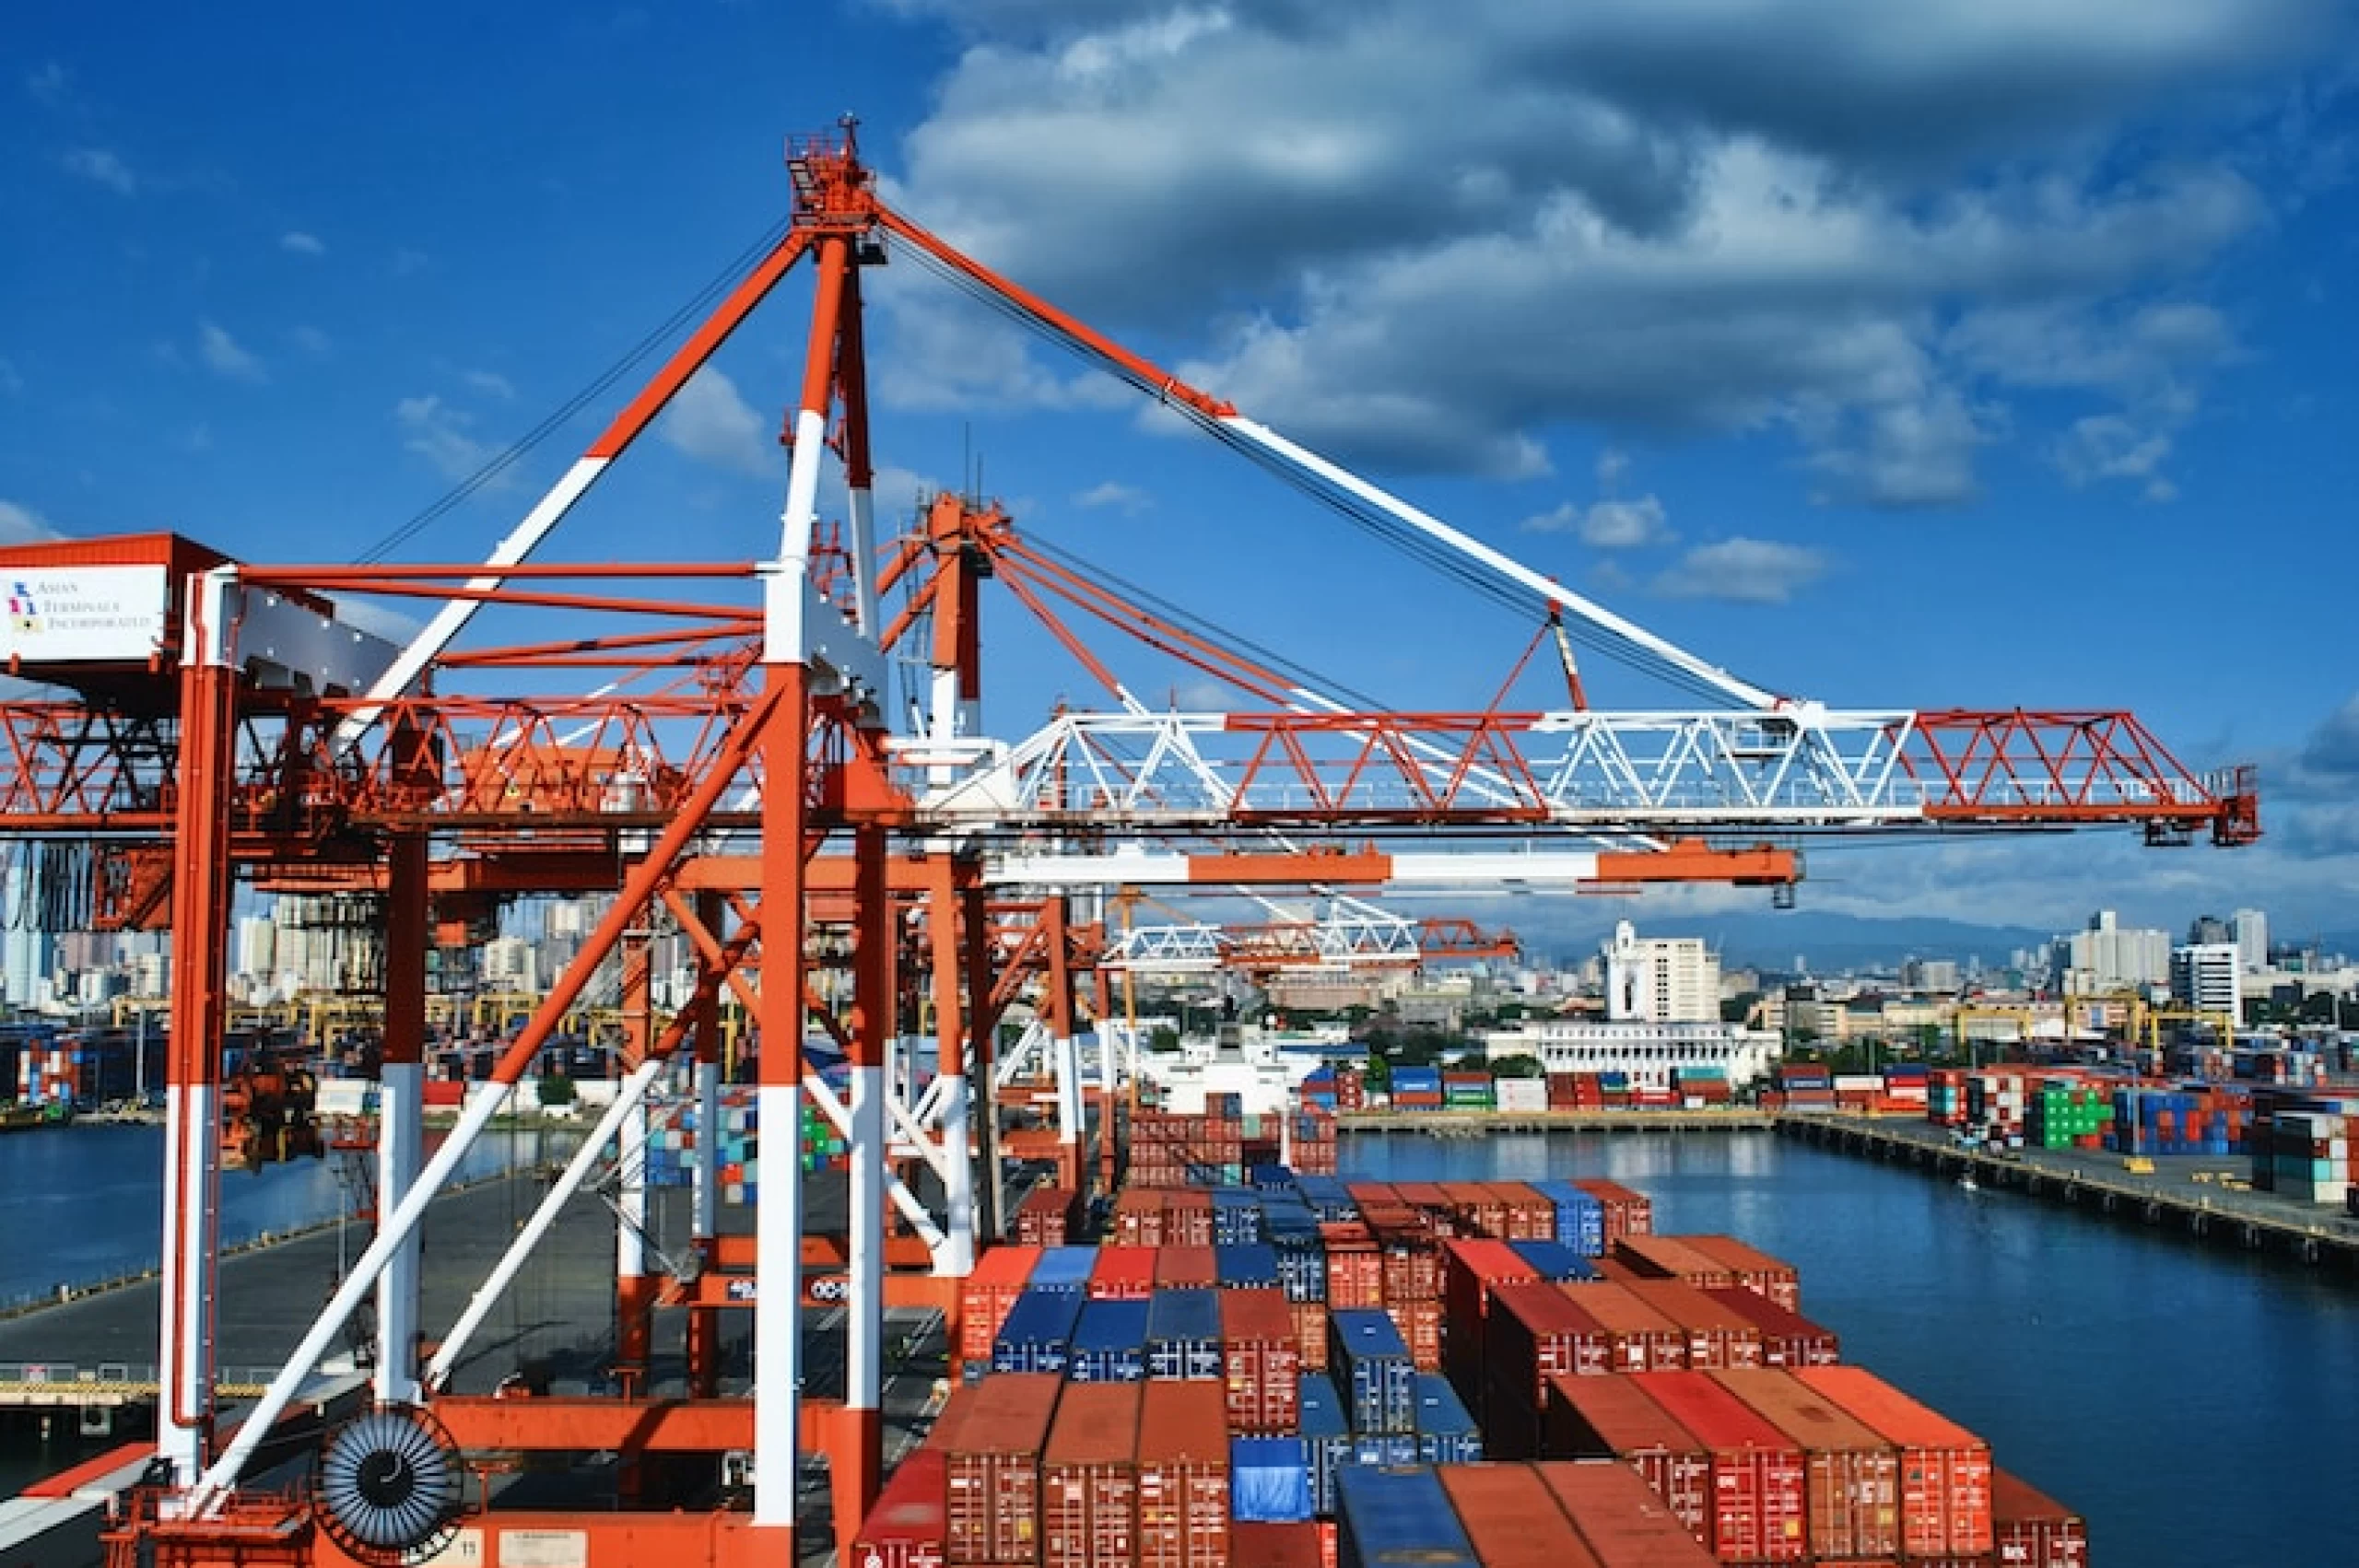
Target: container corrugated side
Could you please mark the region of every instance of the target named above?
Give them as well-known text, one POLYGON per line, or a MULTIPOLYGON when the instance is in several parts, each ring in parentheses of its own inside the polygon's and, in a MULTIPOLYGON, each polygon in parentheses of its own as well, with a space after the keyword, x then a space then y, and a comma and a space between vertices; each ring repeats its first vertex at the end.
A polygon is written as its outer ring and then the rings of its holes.
POLYGON ((1123 1568, 1135 1554, 1136 1504, 1136 1453, 1142 1390, 1135 1382, 1070 1386, 1062 1396, 1040 1461, 1040 1562, 1043 1568, 1123 1568))
POLYGON ((1434 1469, 1420 1466, 1355 1466, 1344 1468, 1338 1479, 1339 1560, 1343 1568, 1480 1568, 1480 1562, 1434 1469))
POLYGON ((1665 1235, 1643 1235, 1620 1237, 1615 1244, 1614 1255, 1628 1261, 1642 1273, 1655 1277, 1682 1280, 1702 1288, 1729 1288, 1739 1283, 1735 1275, 1726 1265, 1686 1245, 1680 1237, 1665 1235))
POLYGON ((1987 1442, 1860 1368, 1834 1366, 1800 1369, 1794 1375, 1889 1441, 1898 1449, 1904 1550, 1908 1556, 1926 1557, 1987 1555, 1992 1549, 1990 1453, 1987 1442))
POLYGON ((1383 1312, 1356 1310, 1330 1313, 1330 1370, 1346 1400, 1355 1432, 1413 1433, 1414 1412, 1414 1369, 1406 1346, 1391 1319, 1383 1312))
POLYGON ((1282 1284, 1276 1251, 1268 1243, 1253 1243, 1215 1246, 1215 1267, 1221 1290, 1259 1289, 1279 1292, 1282 1284))
POLYGON ((1692 1433, 1711 1457, 1713 1498, 1707 1540, 1723 1562, 1798 1562, 1807 1555, 1803 1459, 1798 1445, 1703 1373, 1668 1372, 1632 1375, 1632 1380, 1692 1433))
POLYGON ((1144 1386, 1139 1451, 1139 1512, 1138 1568, 1226 1568, 1230 1508, 1227 1438, 1223 1388, 1216 1382, 1152 1381, 1144 1386))
POLYGON ((1102 1300, 1085 1303, 1074 1328, 1066 1369, 1068 1379, 1075 1383, 1137 1382, 1145 1378, 1147 1324, 1152 1304, 1146 1300, 1102 1300))
POLYGON ((1779 1305, 1753 1291, 1741 1289, 1706 1293, 1713 1300, 1754 1323, 1761 1332, 1763 1363, 1766 1367, 1791 1369, 1805 1366, 1840 1363, 1840 1341, 1835 1332, 1779 1305))
POLYGON ((2088 1568, 2089 1550, 2085 1522, 2081 1516, 2010 1473, 1994 1468, 1992 1490, 1995 1555, 2002 1568, 2088 1568))
POLYGON ((852 1561, 874 1568, 943 1568, 948 1560, 947 1457, 940 1449, 922 1447, 909 1452, 897 1467, 862 1524, 852 1550, 852 1561))
POLYGON ((986 1250, 961 1285, 960 1348, 962 1363, 987 1365, 1000 1324, 1026 1288, 1043 1249, 1038 1246, 1002 1245, 986 1250))
POLYGON ((1783 1371, 1756 1370, 1715 1372, 1714 1379, 1795 1442, 1803 1455, 1805 1470, 1805 1517, 1810 1553, 1818 1558, 1858 1559, 1895 1557, 1902 1549, 1896 1453, 1881 1436, 1783 1371))
POLYGON ((1631 1281, 1622 1287, 1663 1316, 1685 1336, 1685 1363, 1691 1370, 1758 1369, 1765 1363, 1760 1328, 1748 1318, 1684 1281, 1665 1279, 1631 1281))
POLYGON ((1238 1522, 1233 1524, 1231 1533, 1231 1568, 1321 1568, 1322 1555, 1320 1527, 1314 1523, 1283 1524, 1238 1522))
POLYGON ((1567 1291, 1596 1287, 1558 1286, 1538 1281, 1500 1286, 1491 1293, 1492 1309, 1485 1331, 1486 1357, 1484 1372, 1483 1419, 1494 1455, 1505 1458, 1524 1458, 1537 1453, 1540 1416, 1548 1378, 1559 1375, 1596 1375, 1611 1369, 1608 1360, 1609 1342, 1597 1323, 1567 1296, 1567 1291))
POLYGON ((1443 1244, 1444 1305, 1442 1366, 1480 1409, 1485 1361, 1484 1340, 1494 1290, 1506 1285, 1538 1283, 1543 1276, 1504 1241, 1483 1238, 1457 1238, 1443 1244))
POLYGON ((1156 1262, 1155 1282, 1157 1289, 1211 1289, 1216 1286, 1218 1280, 1215 1256, 1211 1246, 1166 1246, 1156 1249, 1156 1262))
POLYGON ((1027 1289, 1009 1311, 992 1344, 991 1363, 993 1373, 1064 1373, 1068 1362, 1070 1342, 1085 1299, 1078 1291, 1027 1289))
POLYGON ((1031 1290, 1085 1292, 1097 1264, 1099 1249, 1088 1246, 1067 1246, 1042 1248, 1027 1285, 1031 1290))
POLYGON ((1344 1403, 1329 1376, 1306 1373, 1298 1383, 1299 1425, 1310 1474, 1315 1514, 1332 1515, 1334 1508, 1334 1479, 1338 1467, 1350 1461, 1352 1439, 1344 1403))
POLYGON ((1590 1283, 1569 1283, 1554 1287, 1590 1316, 1607 1335, 1612 1348, 1608 1370, 1618 1372, 1684 1370, 1686 1340, 1683 1332, 1621 1285, 1604 1279, 1590 1283))
POLYGON ((1766 1253, 1734 1237, 1715 1234, 1684 1235, 1680 1239, 1690 1247, 1718 1260, 1731 1271, 1739 1286, 1762 1295, 1787 1312, 1800 1313, 1799 1272, 1793 1265, 1766 1253))
POLYGON ((1146 1348, 1147 1373, 1150 1379, 1218 1381, 1223 1377, 1218 1293, 1209 1289, 1157 1291, 1149 1303, 1146 1348))
POLYGON ((1632 1469, 1617 1462, 1551 1460, 1533 1466, 1602 1568, 1713 1568, 1715 1558, 1688 1531, 1632 1469))
POLYGON ((1436 1471, 1459 1522, 1484 1568, 1598 1568, 1598 1562, 1540 1476, 1529 1466, 1508 1464, 1452 1464, 1436 1471))
POLYGON ((957 1565, 1027 1564, 1037 1562, 1039 1547, 1039 1456, 1049 1436, 1055 1407, 1063 1386, 1061 1378, 1044 1374, 997 1374, 982 1380, 967 1419, 946 1448, 949 1559, 957 1565))
POLYGON ((1297 1429, 1300 1362, 1292 1307, 1282 1297, 1264 1290, 1223 1290, 1219 1294, 1223 1373, 1229 1431, 1240 1434, 1290 1434, 1297 1429))
POLYGON ((1449 1382, 1438 1374, 1419 1374, 1414 1381, 1417 1406, 1415 1420, 1416 1457, 1419 1462, 1439 1465, 1462 1465, 1479 1462, 1485 1457, 1481 1431, 1449 1382))
POLYGON ((1709 1455, 1690 1432, 1631 1380, 1622 1377, 1558 1376, 1550 1382, 1543 1445, 1545 1458, 1620 1460, 1641 1475, 1684 1527, 1701 1540, 1708 1530, 1711 1488, 1709 1455))

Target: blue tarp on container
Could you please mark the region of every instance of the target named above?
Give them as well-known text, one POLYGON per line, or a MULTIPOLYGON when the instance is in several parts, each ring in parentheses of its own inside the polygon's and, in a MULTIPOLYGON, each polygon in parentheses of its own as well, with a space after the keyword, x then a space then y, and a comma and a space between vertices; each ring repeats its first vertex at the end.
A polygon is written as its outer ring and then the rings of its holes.
POLYGON ((1407 1348, 1389 1314, 1378 1309, 1347 1309, 1330 1313, 1330 1367, 1336 1376, 1338 1390, 1346 1400, 1354 1431, 1362 1433, 1414 1433, 1414 1368, 1407 1348))
POLYGON ((1391 1568, 1414 1563, 1419 1568, 1477 1568, 1478 1561, 1433 1469, 1420 1466, 1374 1468, 1356 1466, 1344 1469, 1339 1476, 1338 1538, 1339 1568, 1391 1568))
POLYGON ((1482 1436, 1448 1378, 1435 1374, 1419 1374, 1414 1380, 1417 1405, 1415 1447, 1417 1459, 1426 1463, 1476 1463, 1483 1458, 1482 1436))
POLYGON ((1573 1247, 1560 1241, 1515 1240, 1507 1245, 1544 1280, 1554 1282, 1593 1281, 1599 1277, 1597 1270, 1573 1247))
POLYGON ((1603 1205, 1595 1196, 1561 1180, 1545 1180, 1530 1184, 1554 1205, 1555 1211, 1555 1240, 1584 1257, 1602 1257, 1605 1251, 1603 1205))
POLYGON ((1337 1468, 1351 1461, 1352 1441, 1344 1405, 1330 1377, 1320 1373, 1304 1373, 1299 1381, 1299 1426, 1310 1474, 1315 1513, 1323 1516, 1334 1512, 1334 1480, 1337 1468))
POLYGON ((1180 1380, 1220 1380, 1224 1375, 1217 1293, 1210 1290, 1164 1290, 1154 1293, 1148 1304, 1146 1347, 1147 1373, 1151 1378, 1180 1380))
POLYGON ((1001 1326, 992 1348, 992 1370, 998 1373, 1027 1372, 1062 1373, 1066 1369, 1071 1339, 1083 1302, 1078 1293, 1028 1289, 1019 1294, 1001 1326))
POLYGON ((1216 1278, 1220 1287, 1226 1289, 1279 1289, 1282 1283, 1276 1250, 1265 1243, 1215 1246, 1216 1278))
POLYGON ((1085 1246, 1060 1246, 1044 1248, 1027 1283, 1029 1290, 1085 1292, 1098 1257, 1097 1248, 1085 1246))
POLYGON ((1313 1518, 1312 1487, 1302 1440, 1291 1437, 1250 1436, 1230 1438, 1231 1518, 1239 1523, 1294 1523, 1313 1518))
POLYGON ((1143 1381, 1146 1375, 1145 1346, 1150 1303, 1137 1300, 1087 1302, 1082 1308, 1073 1333, 1067 1376, 1075 1383, 1143 1381))

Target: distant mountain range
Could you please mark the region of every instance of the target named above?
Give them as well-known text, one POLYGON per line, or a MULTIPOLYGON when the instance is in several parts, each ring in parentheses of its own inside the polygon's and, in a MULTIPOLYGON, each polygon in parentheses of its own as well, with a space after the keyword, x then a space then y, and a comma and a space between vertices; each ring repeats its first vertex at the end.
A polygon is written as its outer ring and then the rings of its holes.
MULTIPOLYGON (((1824 911, 1795 911, 1678 916, 1666 912, 1638 924, 1643 935, 1701 937, 1719 954, 1724 967, 1762 967, 1790 971, 1800 956, 1812 973, 1835 973, 1848 969, 1893 968, 1910 957, 1965 961, 1978 957, 1987 967, 2003 965, 2014 951, 2038 946, 2056 933, 2043 929, 1982 925, 1934 918, 1877 919, 1824 911)), ((1520 904, 1501 908, 1502 921, 1516 930, 1529 954, 1574 962, 1596 951, 1616 922, 1582 912, 1580 919, 1557 919, 1541 905, 1520 904)))

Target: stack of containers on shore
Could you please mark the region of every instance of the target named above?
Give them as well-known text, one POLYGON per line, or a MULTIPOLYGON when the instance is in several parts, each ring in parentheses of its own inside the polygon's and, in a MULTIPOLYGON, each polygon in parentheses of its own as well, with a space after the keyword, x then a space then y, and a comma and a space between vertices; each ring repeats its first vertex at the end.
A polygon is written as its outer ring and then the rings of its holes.
POLYGON ((1442 1073, 1444 1109, 1490 1111, 1495 1106, 1494 1082, 1490 1073, 1483 1071, 1453 1071, 1442 1073))
MULTIPOLYGON (((2352 1131, 2359 1102, 2320 1098, 2273 1107, 2270 1124, 2267 1159, 2270 1189, 2289 1200, 2347 1206, 2353 1186, 2352 1131)), ((2257 1150, 2253 1156, 2255 1186, 2259 1187, 2263 1156, 2257 1150)))
POLYGON ((1438 1111, 1445 1107, 1442 1074, 1439 1070, 1432 1067, 1393 1066, 1390 1073, 1391 1108, 1397 1111, 1438 1111))
POLYGON ((1075 1189, 1045 1186, 1033 1188, 1018 1207, 1015 1217, 1015 1233, 1018 1243, 1042 1246, 1062 1246, 1079 1235, 1080 1195, 1075 1189))
POLYGON ((1597 1074, 1590 1072, 1549 1072, 1545 1078, 1545 1090, 1548 1108, 1553 1111, 1581 1111, 1602 1110, 1605 1105, 1602 1083, 1597 1074))
MULTIPOLYGON (((701 1134, 698 1105, 688 1102, 650 1106, 645 1150, 645 1179, 650 1187, 684 1188, 693 1186, 696 1153, 701 1134)), ((750 1088, 732 1087, 724 1091, 720 1105, 721 1143, 717 1156, 725 1201, 744 1202, 748 1188, 756 1188, 758 1174, 758 1116, 750 1088)), ((805 1105, 804 1163, 809 1169, 841 1153, 841 1141, 832 1139, 832 1128, 813 1129, 810 1119, 820 1113, 805 1105)))
POLYGON ((1502 1114, 1543 1114, 1549 1107, 1547 1085, 1543 1077, 1500 1077, 1493 1082, 1494 1107, 1502 1114))
POLYGON ((18 1101, 28 1106, 71 1106, 86 1099, 87 1048, 77 1044, 27 1045, 18 1058, 17 1094, 18 1101))
POLYGON ((1884 1094, 1884 1081, 1880 1073, 1837 1074, 1830 1080, 1835 1102, 1838 1108, 1850 1111, 1872 1111, 1879 1108, 1884 1094))
POLYGON ((1978 1070, 1967 1074, 1967 1123, 1986 1135, 2016 1145, 2029 1135, 2031 1096, 2028 1078, 2021 1070, 1978 1070))
POLYGON ((2107 1148, 2126 1154, 2208 1154, 2215 1156, 2245 1152, 2243 1117, 2248 1102, 2242 1096, 2223 1091, 2198 1089, 2167 1090, 2141 1086, 2118 1087, 2113 1094, 2114 1117, 2105 1139, 2107 1148))
POLYGON ((1942 1069, 1933 1071, 1929 1076, 1926 1108, 1927 1119, 1936 1125, 1961 1126, 1967 1121, 1966 1073, 1962 1070, 1942 1069))
POLYGON ((2075 1148, 2091 1150, 2102 1148, 2115 1114, 2114 1104, 2106 1090, 2090 1086, 2071 1078, 2050 1076, 2042 1079, 2030 1103, 2025 1134, 2030 1144, 2046 1149, 2075 1148))
POLYGON ((1834 1080, 1830 1070, 1824 1063, 1785 1063, 1777 1069, 1777 1091, 1786 1106, 1798 1109, 1831 1109, 1836 1104, 1834 1080))
POLYGON ((1732 1099, 1732 1093, 1726 1068, 1719 1065, 1676 1066, 1672 1071, 1672 1085, 1683 1105, 1690 1108, 1726 1105, 1732 1099))

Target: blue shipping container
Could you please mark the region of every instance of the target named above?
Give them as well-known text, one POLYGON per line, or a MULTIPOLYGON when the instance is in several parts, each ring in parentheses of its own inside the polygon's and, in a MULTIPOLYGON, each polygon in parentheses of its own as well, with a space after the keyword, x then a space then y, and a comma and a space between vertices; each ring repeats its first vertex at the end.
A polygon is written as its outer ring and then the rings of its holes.
POLYGON ((1219 1287, 1226 1289, 1279 1289, 1281 1285, 1277 1252, 1266 1243, 1215 1246, 1215 1270, 1219 1287))
POLYGON ((1599 1277, 1597 1270, 1574 1248, 1561 1242, 1551 1241, 1516 1240, 1507 1245, 1544 1280, 1552 1282, 1593 1281, 1599 1277))
POLYGON ((1478 1561, 1459 1523, 1450 1502, 1431 1469, 1420 1466, 1350 1467, 1340 1472, 1338 1486, 1338 1568, 1391 1568, 1409 1563, 1420 1568, 1478 1568, 1478 1561))
POLYGON ((1293 1523, 1308 1521, 1313 1516, 1312 1487, 1303 1441, 1293 1437, 1250 1436, 1230 1438, 1231 1518, 1239 1523, 1293 1523))
POLYGON ((1483 1445, 1478 1429, 1447 1378, 1436 1374, 1419 1374, 1415 1379, 1417 1404, 1415 1444, 1416 1458, 1426 1464, 1476 1463, 1483 1459, 1483 1445))
POLYGON ((992 1370, 998 1373, 1027 1372, 1062 1373, 1066 1369, 1070 1343, 1083 1301, 1078 1293, 1027 1289, 1019 1295, 1003 1322, 992 1347, 992 1370))
POLYGON ((1150 1303, 1146 1301, 1089 1301, 1082 1307, 1073 1333, 1067 1375, 1074 1383, 1142 1381, 1146 1375, 1145 1346, 1150 1303))
POLYGON ((1413 1365, 1405 1344, 1388 1313, 1376 1309, 1348 1309, 1330 1314, 1330 1368, 1336 1374, 1339 1391, 1345 1397, 1354 1432, 1369 1433, 1414 1433, 1415 1403, 1413 1365))
POLYGON ((1594 1196, 1562 1180, 1547 1180, 1530 1184, 1555 1207, 1555 1240, 1584 1257, 1602 1257, 1605 1253, 1603 1203, 1594 1196))
POLYGON ((1044 1248, 1027 1283, 1029 1290, 1085 1292, 1098 1256, 1097 1247, 1068 1246, 1044 1248))
POLYGON ((1210 1290, 1167 1290, 1155 1292, 1148 1304, 1146 1362, 1148 1377, 1159 1379, 1219 1381, 1224 1375, 1217 1293, 1210 1290))
POLYGON ((1352 1440, 1343 1401, 1330 1378, 1320 1372, 1301 1374, 1299 1387, 1299 1425, 1310 1474, 1315 1513, 1322 1516, 1333 1514, 1335 1473, 1341 1465, 1351 1462, 1352 1440))
POLYGON ((1233 1189, 1220 1189, 1213 1192, 1213 1239, 1215 1246, 1250 1245, 1263 1239, 1261 1200, 1255 1193, 1233 1189))

